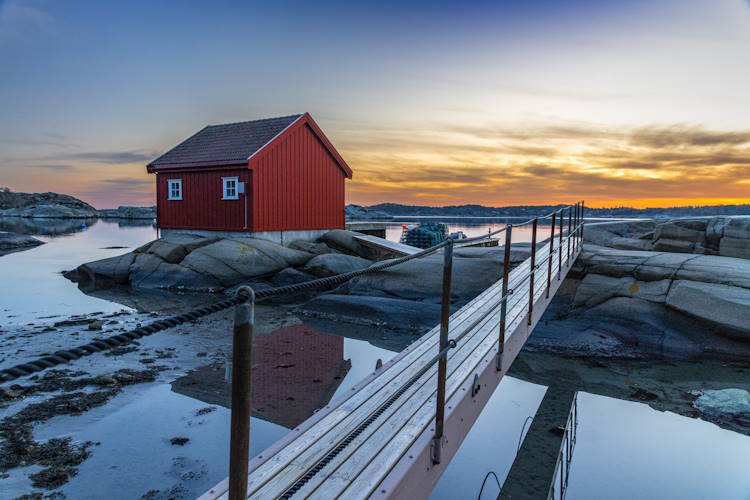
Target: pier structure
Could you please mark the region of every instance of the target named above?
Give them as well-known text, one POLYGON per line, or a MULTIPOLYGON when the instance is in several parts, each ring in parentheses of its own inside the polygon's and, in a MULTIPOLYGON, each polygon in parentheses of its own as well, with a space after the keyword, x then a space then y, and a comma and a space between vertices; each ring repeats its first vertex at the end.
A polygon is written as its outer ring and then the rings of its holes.
MULTIPOLYGON (((583 207, 581 203, 551 213, 551 232, 546 240, 538 241, 537 226, 541 217, 529 220, 533 233, 531 256, 512 270, 510 264, 513 224, 497 231, 505 240, 505 264, 499 280, 463 307, 450 314, 450 295, 453 247, 462 243, 449 240, 429 249, 417 251, 395 260, 401 262, 440 251, 444 253, 442 315, 441 323, 357 384, 322 408, 276 443, 249 460, 247 477, 228 477, 205 493, 201 499, 269 498, 425 498, 432 490, 555 295, 582 249, 583 207), (245 494, 238 496, 229 493, 236 490, 237 482, 245 494)), ((232 445, 235 431, 240 437, 249 430, 244 426, 233 430, 232 445)), ((469 238, 467 245, 477 243, 469 238)))

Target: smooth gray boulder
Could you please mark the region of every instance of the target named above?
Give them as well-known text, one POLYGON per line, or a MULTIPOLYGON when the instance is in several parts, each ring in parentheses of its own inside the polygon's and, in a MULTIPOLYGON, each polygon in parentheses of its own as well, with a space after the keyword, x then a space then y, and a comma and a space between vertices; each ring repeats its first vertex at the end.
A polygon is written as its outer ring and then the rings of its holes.
POLYGON ((141 272, 131 276, 131 287, 154 289, 164 289, 176 291, 214 292, 224 288, 223 284, 212 276, 198 273, 190 269, 180 265, 161 261, 155 268, 148 273, 141 272))
POLYGON ((333 250, 324 243, 322 242, 313 242, 305 240, 293 240, 288 246, 289 248, 300 251, 315 255, 319 255, 327 253, 331 253, 333 250))
POLYGON ((696 247, 696 243, 691 241, 663 238, 656 241, 653 245, 653 250, 660 252, 695 253, 696 247))
POLYGON ((97 283, 102 284, 112 283, 119 284, 127 284, 129 280, 130 267, 133 263, 135 259, 135 254, 131 252, 122 255, 90 262, 79 266, 76 270, 64 273, 65 276, 80 283, 87 284, 97 283))
MULTIPOLYGON (((442 252, 420 259, 415 259, 379 272, 358 277, 341 287, 348 294, 388 297, 437 303, 441 301, 443 257, 442 252)), ((451 293, 452 301, 459 305, 466 303, 501 278, 503 265, 494 259, 454 257, 453 264, 451 293)))
POLYGON ((713 323, 729 334, 736 331, 736 336, 739 340, 750 341, 750 290, 733 286, 682 280, 676 280, 672 285, 666 299, 666 305, 691 316, 713 323))
POLYGON ((643 232, 649 227, 645 224, 656 224, 651 221, 629 221, 606 223, 587 224, 584 233, 584 242, 600 246, 619 249, 633 249, 711 255, 718 255, 750 259, 750 217, 744 216, 683 219, 674 219, 657 224, 652 232, 643 232))
POLYGON ((637 223, 622 222, 610 223, 602 223, 586 224, 584 232, 584 242, 606 247, 628 250, 651 250, 653 245, 651 238, 655 225, 652 221, 645 221, 637 223))
POLYGON ((217 238, 209 238, 197 235, 187 234, 178 234, 161 238, 153 241, 139 249, 142 252, 154 254, 171 263, 180 263, 186 255, 196 249, 211 243, 217 241, 217 238))
POLYGON ((700 391, 693 405, 703 413, 709 416, 716 414, 728 414, 734 417, 742 419, 750 426, 750 392, 744 389, 736 388, 727 388, 715 390, 706 390, 700 391))
POLYGON ((329 253, 316 256, 307 262, 301 271, 320 277, 325 277, 366 268, 372 264, 372 261, 359 257, 350 255, 334 253, 329 253))
POLYGON ((631 277, 614 277, 595 274, 586 274, 578 286, 573 301, 573 307, 593 307, 615 297, 637 298, 651 302, 664 303, 670 284, 670 280, 648 281, 639 281, 631 277))
POLYGON ((706 229, 708 224, 708 220, 705 219, 701 220, 675 220, 659 224, 655 227, 653 240, 668 239, 700 243, 704 241, 706 233, 706 229))
POLYGON ((291 285, 313 280, 318 277, 315 276, 291 267, 285 269, 273 276, 270 280, 271 284, 277 287, 291 285))
POLYGON ((223 239, 201 247, 191 252, 182 260, 181 265, 190 269, 199 274, 203 274, 214 277, 218 281, 227 285, 235 284, 247 278, 261 277, 270 275, 290 266, 298 266, 310 259, 313 255, 291 249, 263 240, 257 239, 242 241, 227 239, 223 239))
POLYGON ((750 217, 734 217, 726 220, 723 232, 723 237, 727 237, 739 239, 750 239, 750 217))
POLYGON ((750 238, 743 239, 726 236, 721 238, 719 246, 718 254, 722 256, 750 259, 750 238))
POLYGON ((378 323, 401 329, 423 330, 437 325, 440 321, 441 305, 433 303, 384 297, 325 294, 314 298, 299 308, 304 312, 330 315, 356 322, 363 321, 378 323))
MULTIPOLYGON (((137 253, 125 254, 130 255, 135 258, 134 259, 129 267, 127 281, 133 287, 139 287, 157 268, 160 264, 166 262, 158 256, 151 254, 137 253)), ((144 288, 160 288, 158 287, 144 285, 144 288)), ((88 264, 83 265, 88 267, 88 264)))
POLYGON ((377 250, 365 246, 359 243, 354 237, 356 233, 351 231, 343 230, 332 230, 322 235, 319 240, 325 243, 329 247, 339 251, 364 258, 370 260, 378 260, 377 250))
POLYGON ((718 256, 695 255, 684 261, 674 273, 674 278, 677 279, 720 284, 750 289, 750 260, 718 256))
MULTIPOLYGON (((504 263, 504 245, 497 247, 463 247, 455 248, 453 252, 454 257, 486 259, 501 265, 504 263)), ((510 259, 511 264, 519 264, 531 256, 531 249, 530 244, 522 243, 516 243, 511 246, 510 259)))
POLYGON ((44 242, 28 235, 0 232, 0 256, 14 252, 29 249, 44 244, 44 242))
MULTIPOLYGON (((216 257, 210 252, 199 252, 197 251, 192 253, 179 264, 199 274, 210 276, 213 280, 217 281, 225 287, 230 287, 245 280, 249 277, 256 277, 256 275, 252 276, 243 274, 234 267, 220 259, 216 257)), ((270 267, 257 267, 259 272, 258 277, 268 274, 270 269, 276 269, 276 261, 271 261, 270 267)), ((264 265, 268 263, 264 258, 264 265)))

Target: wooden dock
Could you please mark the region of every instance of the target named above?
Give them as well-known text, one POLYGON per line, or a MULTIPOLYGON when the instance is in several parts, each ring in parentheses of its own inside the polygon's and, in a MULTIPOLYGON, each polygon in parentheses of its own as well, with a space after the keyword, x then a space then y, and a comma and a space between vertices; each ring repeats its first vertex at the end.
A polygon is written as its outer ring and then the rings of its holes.
MULTIPOLYGON (((500 317, 501 279, 450 317, 449 337, 453 339, 464 332, 469 332, 448 352, 445 419, 440 464, 435 464, 432 459, 437 385, 437 363, 404 390, 404 384, 438 353, 439 326, 434 328, 383 366, 293 430, 283 439, 251 459, 247 498, 426 498, 431 491, 554 296, 580 251, 580 245, 571 246, 567 257, 567 237, 559 243, 555 237, 549 293, 547 286, 549 243, 538 246, 533 292, 533 313, 529 319, 530 282, 527 276, 531 268, 530 258, 509 273, 509 287, 515 291, 508 299, 506 316, 507 332, 499 370, 496 366, 500 317), (558 248, 562 248, 562 266, 558 265, 558 248)), ((228 479, 225 479, 203 495, 203 499, 227 498, 228 479)))
POLYGON ((381 253, 399 257, 414 254, 422 251, 422 249, 401 243, 388 240, 379 237, 366 234, 361 234, 355 233, 352 236, 356 241, 363 245, 374 249, 381 253))

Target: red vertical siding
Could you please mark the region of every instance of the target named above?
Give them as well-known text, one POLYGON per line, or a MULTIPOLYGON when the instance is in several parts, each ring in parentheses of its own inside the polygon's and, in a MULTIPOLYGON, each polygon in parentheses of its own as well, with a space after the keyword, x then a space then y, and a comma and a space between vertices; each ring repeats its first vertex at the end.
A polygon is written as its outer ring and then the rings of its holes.
MULTIPOLYGON (((240 182, 247 182, 246 193, 252 193, 251 172, 244 168, 202 171, 160 172, 157 176, 157 223, 160 228, 176 229, 243 230, 245 223, 245 204, 244 195, 240 194, 238 200, 222 200, 223 190, 222 177, 237 176, 240 182), (168 200, 167 182, 171 179, 182 179, 182 200, 168 200)), ((247 218, 248 230, 252 230, 252 199, 247 199, 247 218)))
POLYGON ((345 175, 334 158, 308 125, 304 122, 301 126, 292 128, 270 144, 251 160, 250 167, 254 171, 253 230, 262 231, 327 229, 344 227, 344 201, 345 175))

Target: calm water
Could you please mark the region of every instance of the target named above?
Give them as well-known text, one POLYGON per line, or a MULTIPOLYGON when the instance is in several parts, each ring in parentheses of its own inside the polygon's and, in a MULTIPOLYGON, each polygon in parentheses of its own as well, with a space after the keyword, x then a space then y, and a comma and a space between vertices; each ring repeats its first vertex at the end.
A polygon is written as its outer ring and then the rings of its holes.
MULTIPOLYGON (((157 382, 131 386, 104 405, 74 417, 59 416, 35 427, 35 439, 71 436, 76 443, 88 440, 99 442, 74 478, 60 489, 71 498, 134 498, 154 489, 171 490, 189 499, 227 476, 230 410, 218 400, 227 397, 221 356, 196 358, 198 352, 227 350, 231 333, 211 330, 211 325, 190 328, 190 336, 174 330, 143 339, 142 349, 176 348, 177 356, 157 382), (170 382, 189 375, 193 369, 205 369, 219 362, 213 378, 200 376, 196 391, 206 386, 209 397, 173 387, 170 382), (169 444, 170 437, 189 436, 189 444, 180 448, 169 444), (196 413, 208 405, 216 409, 204 415, 196 413)), ((750 438, 700 420, 654 410, 646 405, 584 393, 579 396, 579 426, 568 491, 568 499, 630 498, 703 498, 750 499, 750 438)), ((85 295, 59 273, 90 260, 118 255, 155 238, 153 227, 126 227, 100 221, 84 230, 64 236, 38 236, 48 243, 34 249, 0 257, 0 324, 5 326, 52 321, 43 317, 123 310, 123 305, 85 295)), ((547 388, 506 376, 431 495, 433 499, 476 498, 484 475, 491 470, 503 481, 513 461, 526 418, 534 414, 547 388)), ((372 371, 378 358, 385 362, 396 354, 378 346, 382 330, 360 328, 355 337, 350 325, 322 324, 308 330, 311 344, 331 343, 333 355, 312 367, 300 366, 295 380, 310 380, 312 370, 328 370, 324 382, 333 384, 326 401, 345 391, 372 371), (340 378, 331 377, 343 365, 340 378)), ((257 454, 289 431, 289 419, 305 417, 304 387, 277 386, 272 376, 255 388, 270 401, 251 421, 251 453, 257 454), (291 400, 284 391, 292 391, 291 400)), ((14 497, 29 490, 28 474, 39 468, 14 469, 0 481, 0 497, 14 497)), ((257 338, 254 353, 279 353, 278 341, 292 328, 309 328, 298 320, 257 338)), ((138 366, 138 352, 115 358, 91 356, 87 370, 111 370, 123 366, 138 366)), ((462 230, 470 237, 502 227, 504 221, 449 222, 450 231, 462 230)), ((490 478, 482 498, 495 498, 499 488, 490 478)), ((530 229, 514 230, 514 241, 530 241, 530 229)), ((400 238, 400 222, 388 226, 388 239, 400 238)), ((540 234, 547 234, 549 227, 539 226, 540 234)))
POLYGON ((52 236, 39 235, 35 237, 47 243, 29 250, 10 254, 0 257, 0 282, 4 284, 0 289, 0 325, 24 324, 43 316, 85 314, 99 311, 112 312, 121 310, 124 306, 82 294, 76 285, 61 275, 61 271, 73 269, 82 263, 122 254, 154 239, 157 231, 151 226, 120 226, 116 223, 99 220, 88 226, 85 230, 64 235, 52 236), (107 249, 114 246, 126 248, 107 249))

